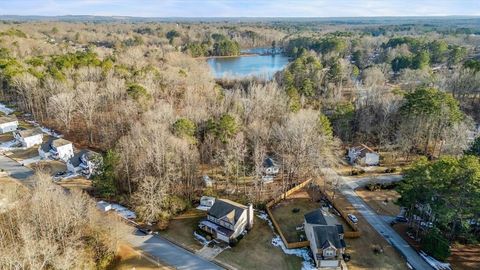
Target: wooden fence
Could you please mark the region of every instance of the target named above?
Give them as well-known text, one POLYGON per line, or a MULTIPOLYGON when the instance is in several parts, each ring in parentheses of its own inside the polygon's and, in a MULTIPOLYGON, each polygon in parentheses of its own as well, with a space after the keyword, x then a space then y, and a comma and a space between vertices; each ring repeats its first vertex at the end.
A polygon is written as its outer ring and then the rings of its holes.
POLYGON ((311 243, 308 241, 293 242, 289 243, 284 236, 282 230, 281 230, 279 225, 275 219, 270 209, 270 207, 271 207, 282 200, 286 199, 288 196, 297 191, 301 189, 307 185, 312 181, 312 179, 308 179, 289 190, 276 197, 266 204, 266 210, 271 220, 273 225, 280 236, 285 245, 288 249, 308 247, 311 243))
POLYGON ((357 224, 353 223, 348 216, 348 214, 343 211, 332 199, 327 193, 323 193, 332 206, 339 212, 342 217, 352 230, 353 231, 347 231, 344 233, 344 237, 347 238, 357 238, 361 236, 361 232, 358 228, 357 224))

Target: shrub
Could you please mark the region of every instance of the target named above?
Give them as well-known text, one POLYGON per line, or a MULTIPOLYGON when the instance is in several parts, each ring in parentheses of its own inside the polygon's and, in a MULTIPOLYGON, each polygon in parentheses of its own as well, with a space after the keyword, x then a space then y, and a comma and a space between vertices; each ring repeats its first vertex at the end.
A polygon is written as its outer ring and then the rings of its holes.
POLYGON ((450 256, 450 247, 448 241, 440 234, 438 230, 432 230, 426 234, 423 238, 421 244, 422 249, 427 253, 439 260, 444 261, 450 256))

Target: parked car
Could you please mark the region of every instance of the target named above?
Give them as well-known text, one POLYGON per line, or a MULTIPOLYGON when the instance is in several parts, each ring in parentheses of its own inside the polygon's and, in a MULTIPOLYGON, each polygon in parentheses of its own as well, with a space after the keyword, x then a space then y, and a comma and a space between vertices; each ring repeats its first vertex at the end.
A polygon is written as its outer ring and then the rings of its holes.
POLYGON ((356 216, 352 214, 348 214, 348 218, 354 223, 358 223, 358 220, 356 216))
POLYGON ((395 219, 395 221, 400 222, 408 222, 408 219, 406 217, 402 216, 397 216, 395 219))

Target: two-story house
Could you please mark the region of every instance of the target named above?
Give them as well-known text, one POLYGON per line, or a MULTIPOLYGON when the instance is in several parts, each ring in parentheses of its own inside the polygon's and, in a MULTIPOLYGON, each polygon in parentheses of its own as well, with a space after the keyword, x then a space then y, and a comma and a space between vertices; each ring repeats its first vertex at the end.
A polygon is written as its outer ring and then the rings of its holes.
POLYGON ((344 233, 343 225, 338 224, 334 216, 329 215, 321 209, 317 209, 304 215, 304 225, 305 233, 310 244, 310 248, 317 268, 341 269, 341 259, 342 261, 346 245, 343 237, 344 233))
POLYGON ((38 148, 39 156, 43 159, 51 158, 54 159, 58 159, 62 160, 66 162, 74 155, 73 146, 72 142, 61 138, 51 138, 44 143, 38 148))
POLYGON ((17 130, 18 126, 18 119, 14 116, 3 116, 1 117, 0 118, 0 132, 1 134, 11 132, 17 130))
POLYGON ((231 240, 235 239, 247 229, 248 230, 253 227, 253 206, 250 204, 247 206, 225 199, 216 199, 214 203, 208 211, 206 219, 201 221, 198 227, 210 234, 216 239, 229 243, 231 240))
POLYGON ((85 149, 78 152, 73 155, 67 162, 67 168, 69 172, 76 173, 80 173, 89 177, 98 169, 102 162, 102 158, 100 154, 90 150, 85 149))
POLYGON ((24 130, 19 130, 14 132, 14 138, 21 143, 23 147, 27 147, 28 148, 37 145, 41 144, 43 140, 43 131, 39 128, 34 128, 30 129, 24 130))

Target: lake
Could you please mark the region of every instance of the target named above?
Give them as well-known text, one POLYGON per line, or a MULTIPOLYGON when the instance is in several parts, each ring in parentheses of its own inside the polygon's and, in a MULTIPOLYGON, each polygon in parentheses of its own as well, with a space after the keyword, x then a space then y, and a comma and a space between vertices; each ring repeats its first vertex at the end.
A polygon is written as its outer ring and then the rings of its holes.
POLYGON ((215 78, 232 77, 240 78, 250 76, 255 76, 260 78, 271 79, 276 72, 284 69, 290 60, 287 56, 280 54, 274 55, 248 55, 236 57, 212 58, 207 59, 207 62, 212 69, 215 78))

